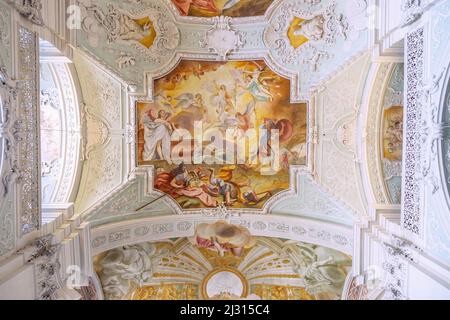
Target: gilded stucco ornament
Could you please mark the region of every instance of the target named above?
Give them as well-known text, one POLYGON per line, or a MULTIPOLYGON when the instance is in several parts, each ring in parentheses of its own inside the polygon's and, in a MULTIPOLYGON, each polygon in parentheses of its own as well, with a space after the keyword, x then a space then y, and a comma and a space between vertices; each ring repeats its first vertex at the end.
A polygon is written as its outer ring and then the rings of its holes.
POLYGON ((105 10, 97 4, 83 5, 85 13, 82 22, 82 28, 86 35, 90 44, 95 47, 99 45, 106 31, 106 42, 116 54, 116 63, 119 69, 136 65, 136 59, 141 58, 158 63, 163 56, 171 55, 180 42, 180 34, 178 28, 174 22, 168 19, 162 11, 161 7, 156 5, 151 5, 137 12, 131 13, 110 2, 105 10), (123 45, 132 49, 132 52, 126 52, 113 49, 114 45, 123 45))
MULTIPOLYGON (((341 14, 336 12, 336 2, 332 2, 323 9, 316 10, 304 8, 304 2, 290 1, 286 1, 281 4, 272 17, 264 33, 264 41, 267 47, 271 49, 275 59, 280 61, 281 63, 293 65, 306 64, 310 65, 313 70, 317 70, 318 66, 325 60, 329 58, 331 54, 319 49, 317 43, 324 43, 328 45, 333 45, 340 37, 346 40, 349 29, 348 19, 341 14), (294 43, 293 38, 297 37, 298 44, 294 43)), ((306 4, 315 5, 320 3, 316 1, 306 4)))
POLYGON ((206 47, 212 52, 217 53, 217 61, 226 61, 228 55, 232 52, 237 50, 244 45, 245 42, 243 41, 241 33, 232 28, 231 23, 233 18, 222 16, 218 17, 213 17, 214 24, 206 33, 204 39, 200 43, 201 47, 206 48, 206 47))

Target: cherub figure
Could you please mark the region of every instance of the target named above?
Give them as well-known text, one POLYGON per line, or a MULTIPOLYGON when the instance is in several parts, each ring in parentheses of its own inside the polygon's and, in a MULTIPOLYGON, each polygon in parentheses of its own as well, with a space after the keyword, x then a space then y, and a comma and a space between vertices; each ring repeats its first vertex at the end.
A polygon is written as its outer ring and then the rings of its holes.
POLYGON ((317 16, 316 15, 313 19, 303 21, 297 26, 298 28, 294 33, 295 36, 303 36, 310 40, 318 41, 322 39, 324 34, 324 28, 325 18, 321 15, 317 16))

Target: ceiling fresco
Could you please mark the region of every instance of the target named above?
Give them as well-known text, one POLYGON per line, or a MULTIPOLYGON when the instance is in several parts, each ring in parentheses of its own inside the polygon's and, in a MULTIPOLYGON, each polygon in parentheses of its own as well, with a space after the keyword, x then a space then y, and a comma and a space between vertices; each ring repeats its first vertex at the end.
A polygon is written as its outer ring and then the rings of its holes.
POLYGON ((306 138, 307 132, 307 104, 291 104, 289 99, 290 83, 270 70, 263 61, 226 62, 183 61, 173 72, 155 82, 155 103, 137 103, 138 125, 138 161, 140 165, 153 165, 156 171, 155 188, 173 197, 184 209, 216 206, 261 208, 270 197, 290 187, 289 170, 292 165, 305 165, 307 153, 306 138))
POLYGON ((403 143, 403 106, 404 68, 403 64, 399 64, 394 67, 390 76, 389 82, 384 95, 382 122, 382 151, 381 153, 384 179, 389 196, 392 203, 400 204, 401 200, 402 169, 403 143))
MULTIPOLYGON (((266 16, 236 19, 230 16, 198 17, 184 18, 170 1, 155 0, 151 1, 80 0, 82 22, 76 38, 78 47, 89 62, 103 65, 108 76, 119 80, 126 93, 122 99, 123 124, 112 127, 106 124, 110 133, 124 131, 125 154, 121 157, 119 148, 110 158, 123 159, 121 163, 107 162, 124 168, 130 179, 122 184, 99 205, 93 206, 83 199, 83 209, 90 219, 104 223, 109 219, 119 220, 127 216, 198 213, 221 207, 255 213, 273 213, 275 208, 282 208, 281 215, 300 207, 293 202, 308 191, 298 188, 300 175, 314 174, 315 144, 315 108, 308 105, 311 89, 335 73, 346 61, 354 59, 367 47, 366 26, 361 19, 366 13, 367 3, 363 1, 340 2, 331 0, 311 1, 274 1, 266 16), (202 122, 200 131, 195 121, 202 122), (285 206, 277 206, 283 199, 285 206), (244 156, 238 149, 245 149, 244 156)), ((310 197, 303 206, 302 214, 307 211, 315 215, 337 211, 310 197)), ((218 7, 241 6, 248 2, 225 2, 218 7)), ((189 7, 207 3, 190 1, 189 7)), ((98 180, 108 178, 108 174, 98 174, 98 180)), ((105 139, 105 147, 116 147, 105 139)), ((86 182, 94 178, 86 174, 86 182)))
MULTIPOLYGON (((78 49, 74 56, 79 74, 91 75, 80 80, 87 97, 97 81, 106 89, 106 81, 114 80, 116 90, 104 92, 115 99, 103 104, 93 94, 86 108, 103 134, 100 142, 93 134, 85 166, 91 171, 82 174, 81 185, 94 186, 94 190, 78 195, 77 207, 89 220, 99 224, 141 217, 173 214, 213 214, 215 208, 230 209, 234 212, 325 217, 348 225, 357 212, 363 212, 362 206, 350 206, 345 202, 334 205, 340 196, 331 193, 338 189, 353 199, 350 192, 341 188, 322 189, 320 180, 317 188, 308 182, 304 189, 302 178, 310 175, 316 179, 315 171, 324 165, 315 163, 318 143, 317 105, 325 109, 325 103, 311 103, 311 93, 317 84, 324 81, 345 65, 349 66, 360 57, 359 53, 367 46, 366 30, 361 18, 367 8, 365 1, 274 1, 266 15, 257 18, 205 17, 182 17, 172 2, 159 0, 150 1, 80 0, 82 21, 76 40, 78 49), (241 147, 248 153, 256 148, 256 153, 241 160, 237 151, 241 147), (105 67, 101 72, 84 71, 89 64, 105 67), (202 121, 200 140, 195 121, 202 121), (278 29, 276 21, 284 21, 278 29), (217 150, 218 145, 225 146, 224 150, 217 150), (275 152, 278 141, 279 153, 275 152)), ((326 117, 335 120, 344 117, 342 110, 326 106, 326 117)), ((354 92, 356 82, 352 78, 341 96, 346 97, 354 92)), ((341 107, 352 108, 353 102, 344 101, 341 107)), ((349 173, 347 169, 334 171, 330 179, 342 172, 349 173)), ((346 137, 351 127, 344 126, 346 137)), ((322 157, 324 163, 332 157, 322 157)), ((347 178, 345 184, 354 183, 347 178)))
POLYGON ((95 268, 101 282, 106 300, 179 300, 183 299, 196 300, 216 300, 239 299, 262 300, 307 300, 340 299, 346 278, 353 260, 348 256, 333 250, 320 246, 274 238, 254 237, 238 253, 229 248, 236 248, 246 237, 245 232, 233 227, 233 237, 227 235, 231 229, 225 223, 222 230, 216 225, 213 232, 207 226, 197 233, 195 238, 181 238, 153 243, 148 243, 126 246, 111 250, 99 255, 95 259, 95 268), (201 238, 212 233, 216 235, 209 240, 201 238))
POLYGON ((243 17, 258 16, 263 16, 274 0, 171 0, 177 8, 182 16, 210 17, 217 16, 243 17))

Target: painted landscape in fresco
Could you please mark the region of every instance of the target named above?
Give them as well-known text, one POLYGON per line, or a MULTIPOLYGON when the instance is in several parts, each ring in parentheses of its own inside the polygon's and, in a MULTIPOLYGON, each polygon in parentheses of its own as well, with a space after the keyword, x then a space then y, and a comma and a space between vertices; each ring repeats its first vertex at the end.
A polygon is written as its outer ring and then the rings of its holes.
POLYGON ((222 205, 235 208, 262 208, 270 197, 289 188, 289 165, 306 165, 307 104, 290 104, 290 82, 271 71, 263 61, 228 62, 182 61, 174 71, 154 83, 154 103, 137 103, 138 127, 138 164, 155 166, 155 188, 173 197, 183 209, 210 208, 222 205), (177 139, 173 140, 174 132, 182 132, 177 139), (239 151, 245 151, 245 156, 240 155, 239 151), (222 135, 223 141, 216 136, 222 135))
POLYGON ((178 9, 181 15, 186 16, 205 17, 222 16, 239 17, 262 16, 273 2, 273 0, 171 0, 178 9))

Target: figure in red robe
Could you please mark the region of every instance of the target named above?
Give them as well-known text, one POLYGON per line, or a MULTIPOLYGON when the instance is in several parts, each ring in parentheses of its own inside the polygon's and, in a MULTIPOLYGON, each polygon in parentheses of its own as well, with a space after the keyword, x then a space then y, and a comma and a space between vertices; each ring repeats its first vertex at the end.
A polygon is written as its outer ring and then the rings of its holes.
POLYGON ((214 2, 214 0, 172 0, 173 2, 177 7, 180 11, 183 16, 185 16, 189 15, 189 11, 192 5, 198 8, 203 10, 215 13, 218 13, 219 11, 216 6, 214 2))

